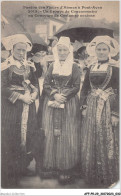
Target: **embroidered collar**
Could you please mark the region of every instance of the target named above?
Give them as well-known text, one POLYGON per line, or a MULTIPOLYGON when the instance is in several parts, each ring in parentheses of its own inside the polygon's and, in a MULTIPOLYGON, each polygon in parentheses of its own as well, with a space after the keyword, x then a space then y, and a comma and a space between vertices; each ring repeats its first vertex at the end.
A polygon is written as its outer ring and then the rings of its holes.
POLYGON ((22 62, 19 61, 13 58, 13 56, 10 56, 10 57, 5 60, 7 61, 4 61, 1 65, 1 71, 2 71, 12 66, 13 65, 14 65, 19 69, 23 66, 26 68, 28 66, 32 67, 34 72, 36 71, 36 69, 34 63, 30 61, 25 60, 22 62))
POLYGON ((108 63, 99 64, 98 62, 94 64, 91 68, 91 72, 97 72, 95 73, 99 72, 97 73, 103 72, 107 72, 107 69, 109 65, 108 63))

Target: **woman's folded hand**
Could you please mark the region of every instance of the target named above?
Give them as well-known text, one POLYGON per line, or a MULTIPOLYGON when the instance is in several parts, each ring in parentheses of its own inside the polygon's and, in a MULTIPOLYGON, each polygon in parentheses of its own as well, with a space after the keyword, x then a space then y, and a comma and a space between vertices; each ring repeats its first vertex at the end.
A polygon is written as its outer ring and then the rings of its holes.
POLYGON ((54 97, 57 102, 61 103, 65 103, 67 99, 66 100, 66 96, 65 98, 63 94, 55 94, 54 97))
POLYGON ((60 107, 60 103, 56 101, 54 101, 52 105, 54 108, 59 108, 60 107))
POLYGON ((33 99, 32 99, 30 94, 25 94, 23 95, 21 94, 18 99, 22 101, 27 104, 29 104, 33 103, 33 99))

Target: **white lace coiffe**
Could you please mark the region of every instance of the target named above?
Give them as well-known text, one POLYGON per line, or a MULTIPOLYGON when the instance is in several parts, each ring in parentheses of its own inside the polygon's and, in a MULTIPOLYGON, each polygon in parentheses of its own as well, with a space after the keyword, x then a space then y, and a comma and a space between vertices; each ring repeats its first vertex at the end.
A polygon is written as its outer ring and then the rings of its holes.
POLYGON ((66 76, 70 75, 72 73, 73 57, 73 47, 71 45, 70 39, 67 37, 61 37, 59 40, 59 41, 55 46, 53 49, 54 61, 55 61, 53 67, 53 74, 56 74, 66 76), (59 45, 63 45, 67 47, 69 51, 69 53, 66 59, 63 64, 62 66, 59 60, 58 52, 57 47, 59 45))

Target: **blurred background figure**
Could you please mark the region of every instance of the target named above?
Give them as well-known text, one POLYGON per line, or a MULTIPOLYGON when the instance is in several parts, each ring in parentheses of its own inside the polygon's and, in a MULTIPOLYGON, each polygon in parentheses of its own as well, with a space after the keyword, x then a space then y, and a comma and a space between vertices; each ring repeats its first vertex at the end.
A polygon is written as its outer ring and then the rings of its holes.
POLYGON ((48 50, 46 58, 47 65, 48 69, 49 67, 54 60, 53 53, 52 51, 53 47, 57 44, 58 40, 59 39, 55 36, 48 38, 48 50))
POLYGON ((58 40, 59 39, 55 36, 51 36, 53 37, 49 37, 48 40, 48 46, 52 47, 52 48, 57 44, 58 40))
POLYGON ((45 57, 47 52, 44 47, 44 51, 40 44, 34 44, 32 48, 31 52, 28 53, 28 60, 33 63, 34 63, 36 69, 35 74, 36 77, 38 82, 39 89, 38 98, 36 100, 36 109, 37 115, 38 133, 38 137, 36 137, 36 142, 35 156, 36 163, 35 170, 36 168, 36 173, 38 173, 38 169, 39 167, 39 171, 42 166, 43 147, 44 139, 42 128, 42 118, 43 102, 44 98, 43 91, 43 83, 44 79, 47 69, 47 65, 45 57))
POLYGON ((10 55, 10 52, 5 50, 1 50, 1 63, 5 61, 10 55))
POLYGON ((77 54, 79 59, 82 60, 83 60, 87 59, 89 55, 87 54, 86 50, 86 46, 83 46, 77 50, 77 54))
POLYGON ((86 61, 89 56, 86 51, 86 46, 83 46, 81 47, 76 51, 75 58, 77 61, 79 65, 82 70, 86 67, 87 67, 87 62, 86 61))
POLYGON ((88 55, 86 50, 86 46, 82 45, 84 46, 79 47, 79 48, 78 50, 74 52, 75 62, 78 64, 80 72, 80 81, 81 79, 80 83, 81 81, 80 86, 80 90, 78 94, 80 98, 80 94, 84 80, 86 72, 87 71, 90 64, 92 58, 90 59, 89 55, 88 55))
POLYGON ((44 76, 47 70, 47 65, 45 57, 47 52, 47 50, 42 50, 41 46, 39 45, 41 44, 34 44, 32 48, 32 51, 28 53, 28 60, 29 60, 34 63, 34 64, 36 68, 35 74, 38 79, 38 80, 40 87, 40 93, 39 93, 41 96, 42 92, 42 80, 41 80, 44 76))
POLYGON ((43 51, 40 50, 38 44, 34 44, 32 48, 32 51, 28 53, 27 58, 28 56, 28 60, 29 60, 34 63, 34 64, 36 68, 36 69, 35 73, 37 78, 40 78, 41 77, 43 72, 43 68, 40 62, 42 57, 43 51))

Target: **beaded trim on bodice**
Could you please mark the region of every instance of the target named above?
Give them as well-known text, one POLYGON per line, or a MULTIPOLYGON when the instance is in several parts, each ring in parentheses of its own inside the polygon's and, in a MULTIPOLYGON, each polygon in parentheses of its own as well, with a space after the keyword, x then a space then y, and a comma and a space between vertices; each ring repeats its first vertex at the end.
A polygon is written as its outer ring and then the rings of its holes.
POLYGON ((92 89, 99 88, 104 90, 106 88, 110 81, 112 76, 112 66, 108 66, 106 71, 97 71, 93 72, 92 69, 91 67, 91 69, 89 77, 90 83, 92 89), (97 86, 92 83, 91 78, 92 77, 97 75, 97 77, 101 75, 102 74, 105 76, 103 82, 99 85, 97 86))
POLYGON ((30 71, 30 67, 28 66, 24 67, 26 66, 22 66, 19 68, 15 65, 11 65, 10 70, 10 77, 12 77, 12 74, 13 72, 18 75, 23 76, 24 80, 28 79, 28 78, 30 71))

